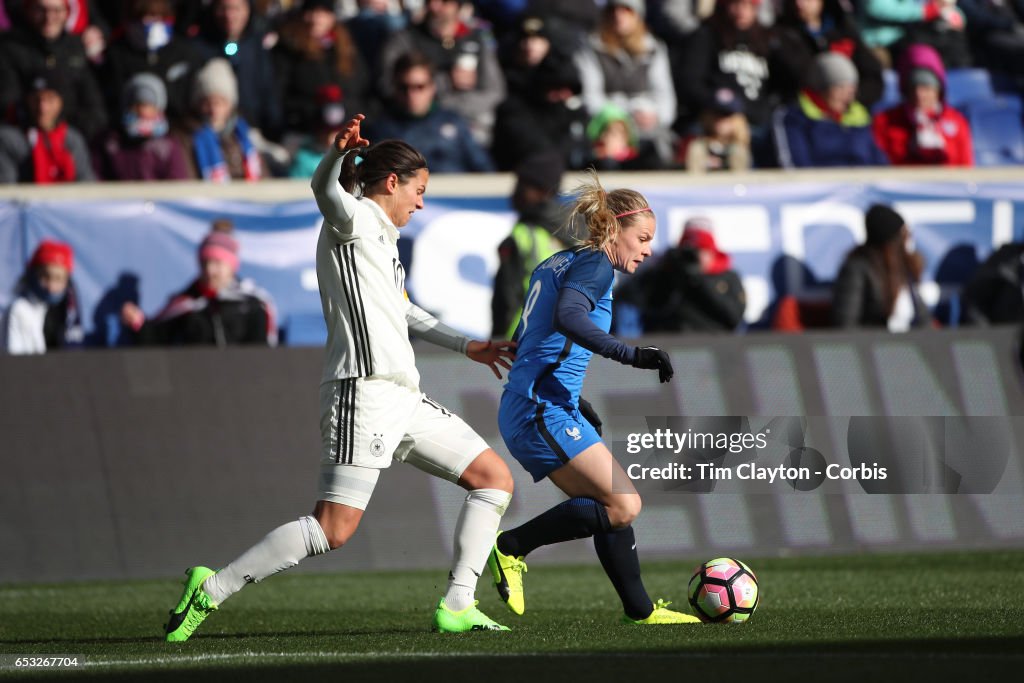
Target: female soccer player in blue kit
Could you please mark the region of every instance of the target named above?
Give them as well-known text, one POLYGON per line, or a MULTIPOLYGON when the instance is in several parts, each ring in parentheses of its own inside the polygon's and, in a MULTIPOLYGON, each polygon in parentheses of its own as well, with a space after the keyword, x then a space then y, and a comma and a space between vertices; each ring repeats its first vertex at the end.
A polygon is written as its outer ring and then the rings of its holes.
POLYGON ((655 217, 645 197, 631 189, 605 191, 595 175, 578 189, 571 219, 583 219, 590 233, 583 246, 557 253, 534 269, 516 336, 518 349, 499 408, 499 427, 510 452, 537 482, 546 477, 570 498, 514 529, 500 533, 487 561, 500 595, 512 612, 522 614, 525 609, 522 585, 526 554, 541 546, 592 536, 600 562, 622 600, 627 624, 699 623, 698 618, 668 609, 663 601, 652 603, 642 583, 632 522, 641 509, 640 497, 588 418, 594 413, 579 397, 585 373, 593 352, 633 367, 657 370, 661 383, 670 381, 674 372, 668 354, 655 347, 629 347, 610 335, 613 271, 632 273, 650 254, 656 228, 655 217))

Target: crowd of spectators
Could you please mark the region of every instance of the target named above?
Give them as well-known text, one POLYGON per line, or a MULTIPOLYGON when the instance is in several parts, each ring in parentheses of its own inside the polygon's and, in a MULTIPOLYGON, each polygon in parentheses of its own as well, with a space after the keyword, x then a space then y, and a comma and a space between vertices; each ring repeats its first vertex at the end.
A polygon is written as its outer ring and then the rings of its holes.
MULTIPOLYGON (((564 170, 684 169, 698 174, 770 166, 973 165, 972 136, 968 120, 947 102, 947 68, 975 65, 1020 76, 1024 59, 1024 0, 415 0, 0 0, 0 183, 46 183, 103 180, 257 181, 269 177, 308 177, 346 118, 364 111, 370 138, 403 138, 425 153, 433 173, 515 171, 516 226, 501 246, 493 300, 494 336, 508 336, 516 326, 529 273, 538 262, 568 243, 557 193, 564 170), (900 102, 884 100, 886 68, 898 75, 900 102)), ((276 344, 274 304, 253 282, 238 278, 239 247, 228 226, 218 225, 200 245, 198 277, 149 318, 132 300, 120 310, 121 341, 142 344, 276 344)), ((632 330, 639 332, 728 332, 743 328, 746 300, 741 278, 717 244, 710 220, 692 217, 677 245, 621 289, 621 300, 637 312, 632 330)), ((885 327, 895 331, 934 324, 916 289, 923 267, 902 218, 886 206, 867 211, 865 243, 851 252, 840 268, 824 325, 885 327)), ((3 319, 3 346, 13 352, 33 352, 83 344, 70 246, 47 239, 30 258, 3 319)), ((964 290, 963 322, 980 324, 1022 319, 1020 245, 999 250, 964 290)))
MULTIPOLYGON (((875 204, 867 208, 864 219, 865 240, 848 251, 838 269, 826 300, 815 297, 800 302, 795 296, 782 293, 772 305, 769 326, 775 331, 792 332, 810 329, 873 329, 897 333, 948 325, 985 326, 995 324, 1018 324, 1024 322, 1024 246, 1019 242, 1006 243, 973 269, 954 295, 963 311, 953 318, 940 322, 919 291, 926 263, 915 247, 912 227, 891 206, 875 204)), ((616 292, 616 322, 621 332, 636 336, 648 333, 730 333, 745 330, 746 297, 740 274, 733 268, 730 256, 719 249, 713 232, 727 226, 715 226, 708 218, 697 216, 688 218, 678 245, 664 252, 654 263, 620 284, 616 292)))
MULTIPOLYGON (((240 249, 231 219, 216 219, 197 248, 198 275, 150 316, 139 306, 137 289, 111 293, 116 299, 113 327, 86 338, 73 275, 75 255, 70 245, 48 238, 39 243, 14 287, 12 304, 0 313, 0 353, 35 354, 87 345, 237 346, 242 345, 276 346, 280 334, 272 296, 250 279, 240 276, 240 249)), ((919 290, 926 263, 914 244, 912 228, 891 206, 876 204, 867 208, 864 218, 865 241, 849 250, 836 272, 829 300, 814 300, 809 311, 791 294, 779 292, 766 321, 774 331, 794 332, 813 327, 840 329, 873 329, 897 332, 942 326, 919 290)), ((732 257, 720 248, 715 233, 731 228, 698 215, 686 219, 679 241, 632 276, 620 278, 615 291, 615 331, 625 337, 656 333, 733 333, 747 331, 747 297, 741 272, 734 267, 732 257)), ((565 166, 556 151, 526 158, 516 169, 517 182, 510 203, 518 215, 510 235, 500 243, 491 306, 493 339, 512 338, 518 326, 533 269, 552 254, 577 243, 567 222, 566 207, 557 196, 565 166)), ((1024 323, 1024 243, 1012 242, 1001 246, 971 272, 956 294, 963 311, 949 325, 981 326, 1024 323)))
POLYGON ((685 169, 702 172, 758 167, 905 164, 971 165, 971 127, 945 100, 945 69, 975 65, 1019 76, 1024 69, 1024 0, 337 0, 0 0, 0 182, 201 179, 213 182, 307 175, 313 157, 347 115, 364 112, 376 135, 402 137, 423 150, 434 172, 512 171, 529 156, 556 148, 568 169, 685 169), (903 102, 884 112, 873 111, 883 96, 883 69, 898 71, 903 102))

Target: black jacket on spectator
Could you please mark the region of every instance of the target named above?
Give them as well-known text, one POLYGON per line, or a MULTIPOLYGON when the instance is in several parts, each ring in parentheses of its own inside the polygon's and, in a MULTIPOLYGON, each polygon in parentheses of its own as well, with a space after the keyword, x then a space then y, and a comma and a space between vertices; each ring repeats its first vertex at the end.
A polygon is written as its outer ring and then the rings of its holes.
POLYGON ((884 87, 881 62, 862 40, 852 15, 843 10, 839 0, 824 0, 822 15, 823 28, 828 22, 832 25, 817 35, 812 35, 801 22, 795 10, 795 0, 784 0, 783 11, 775 25, 779 40, 778 65, 775 81, 784 100, 793 100, 804 85, 805 71, 817 54, 828 51, 836 51, 850 58, 857 70, 859 77, 857 101, 870 108, 881 99, 884 87))
MULTIPOLYGON (((320 59, 308 58, 291 39, 289 31, 282 29, 281 38, 273 51, 273 67, 280 100, 283 104, 284 128, 289 131, 312 131, 321 119, 322 107, 317 102, 317 92, 322 86, 335 85, 341 89, 346 119, 357 113, 366 113, 368 81, 368 72, 353 42, 351 46, 352 66, 349 73, 341 73, 337 67, 337 42, 324 50, 320 59)), ((348 31, 340 24, 335 30, 348 31)))
POLYGON ((30 29, 18 28, 0 36, 0 61, 8 75, 0 78, 0 111, 7 112, 28 93, 33 76, 56 72, 63 103, 63 118, 90 140, 107 127, 108 118, 100 88, 92 72, 79 37, 64 32, 55 41, 49 41, 30 29))
MULTIPOLYGON (((882 269, 875 262, 871 253, 862 245, 850 252, 843 264, 833 288, 833 320, 838 327, 847 328, 858 327, 887 329, 889 321, 889 314, 886 309, 882 269)), ((917 288, 908 279, 907 283, 913 298, 915 317, 911 327, 925 327, 931 323, 931 314, 917 292, 917 288)))
POLYGON ((162 312, 152 320, 146 321, 138 333, 138 342, 148 345, 208 345, 222 347, 228 345, 270 345, 270 338, 277 338, 270 306, 259 294, 259 290, 246 281, 238 283, 210 298, 205 297, 197 280, 185 290, 174 296, 162 312))
POLYGON ((211 20, 202 24, 196 39, 195 45, 204 62, 215 57, 223 57, 230 62, 237 78, 238 88, 238 111, 248 124, 260 130, 266 135, 276 139, 281 131, 283 120, 281 101, 278 96, 271 52, 264 47, 265 32, 260 29, 258 17, 253 16, 237 44, 237 48, 232 55, 225 50, 226 41, 211 20))
POLYGON ((699 27, 689 39, 674 49, 671 56, 673 75, 682 120, 694 120, 718 87, 729 87, 741 94, 744 101, 744 111, 751 126, 762 126, 770 123, 772 113, 779 100, 774 80, 774 74, 777 68, 778 44, 776 35, 769 29, 756 25, 750 30, 741 32, 725 27, 713 16, 699 27))
POLYGON ((532 155, 555 149, 562 153, 567 169, 581 169, 591 157, 590 146, 586 136, 586 126, 589 119, 579 94, 580 88, 579 79, 571 60, 548 56, 533 72, 534 77, 529 86, 518 87, 497 109, 492 155, 501 170, 512 170, 523 160, 532 155), (564 102, 552 102, 547 99, 547 91, 564 86, 578 94, 564 102))
POLYGON ((640 275, 639 285, 643 302, 643 325, 645 333, 662 332, 733 332, 742 321, 746 305, 745 292, 738 275, 733 269, 714 274, 701 272, 697 251, 684 247, 677 247, 667 251, 652 269, 640 275))
POLYGON ((960 0, 957 5, 965 16, 968 39, 972 55, 976 65, 999 71, 1005 71, 1019 74, 1024 73, 1024 0, 960 0))
POLYGON ((1020 323, 1024 321, 1024 292, 1022 288, 1024 269, 1024 243, 1017 242, 1004 245, 994 252, 978 269, 965 286, 963 292, 963 315, 965 323, 979 325, 1020 323))
POLYGON ((173 35, 169 42, 159 50, 150 51, 143 45, 137 45, 129 31, 109 45, 100 73, 105 92, 108 110, 112 116, 118 116, 121 109, 120 97, 123 85, 134 75, 144 72, 152 73, 162 79, 167 89, 168 102, 166 112, 168 119, 177 122, 184 120, 190 112, 191 87, 195 74, 202 65, 203 60, 190 40, 173 35))

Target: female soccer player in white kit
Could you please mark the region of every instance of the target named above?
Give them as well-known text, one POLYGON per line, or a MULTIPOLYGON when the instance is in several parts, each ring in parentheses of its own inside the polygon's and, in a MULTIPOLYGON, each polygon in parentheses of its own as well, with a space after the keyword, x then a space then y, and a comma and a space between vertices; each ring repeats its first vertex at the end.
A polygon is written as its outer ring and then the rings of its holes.
POLYGON ((317 247, 316 263, 323 310, 328 328, 327 355, 320 389, 322 449, 319 498, 312 514, 279 527, 220 571, 197 566, 188 569, 185 590, 166 627, 167 641, 186 641, 205 618, 242 587, 289 568, 305 558, 342 547, 355 532, 381 471, 396 459, 469 489, 455 529, 454 558, 447 591, 435 611, 432 628, 437 631, 507 630, 476 609, 475 588, 513 489, 512 477, 503 460, 465 422, 421 392, 409 332, 489 366, 500 379, 499 366, 508 369, 513 343, 470 341, 407 300, 397 246, 398 232, 422 206, 429 175, 424 157, 404 142, 390 139, 372 146, 360 134, 361 113, 347 123, 312 177, 312 190, 324 218, 317 247))

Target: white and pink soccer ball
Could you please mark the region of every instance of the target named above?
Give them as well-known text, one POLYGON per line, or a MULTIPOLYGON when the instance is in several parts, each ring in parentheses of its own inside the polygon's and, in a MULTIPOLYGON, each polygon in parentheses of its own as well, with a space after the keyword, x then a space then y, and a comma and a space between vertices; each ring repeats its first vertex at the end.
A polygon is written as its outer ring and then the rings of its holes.
POLYGON ((695 613, 703 622, 724 623, 740 623, 749 619, 759 603, 759 594, 756 576, 750 568, 741 561, 729 558, 717 558, 701 564, 695 571, 689 582, 688 591, 688 600, 695 613))

